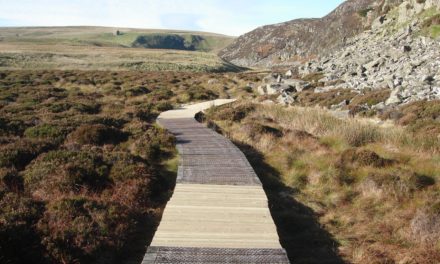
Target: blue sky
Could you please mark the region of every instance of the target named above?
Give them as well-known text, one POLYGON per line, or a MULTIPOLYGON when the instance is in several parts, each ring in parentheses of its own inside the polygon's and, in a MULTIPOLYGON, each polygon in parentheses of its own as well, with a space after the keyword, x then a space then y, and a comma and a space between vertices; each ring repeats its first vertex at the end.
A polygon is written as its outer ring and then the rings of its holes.
POLYGON ((213 32, 231 35, 240 35, 262 25, 283 22, 297 18, 312 17, 322 17, 341 4, 343 0, 214 0, 0 0, 0 27, 11 26, 72 26, 81 25, 142 28, 195 30, 213 32))

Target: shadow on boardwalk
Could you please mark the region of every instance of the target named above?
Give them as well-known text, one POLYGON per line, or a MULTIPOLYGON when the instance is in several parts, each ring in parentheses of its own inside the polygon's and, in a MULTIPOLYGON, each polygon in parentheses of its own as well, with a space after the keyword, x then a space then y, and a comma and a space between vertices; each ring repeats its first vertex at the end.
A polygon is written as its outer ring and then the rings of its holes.
POLYGON ((321 227, 313 210, 292 198, 296 190, 286 186, 281 182, 279 172, 264 161, 263 155, 251 146, 236 142, 234 142, 243 152, 262 181, 264 189, 268 197, 270 210, 275 223, 277 227, 281 243, 287 252, 291 263, 299 264, 300 263, 345 263, 338 255, 337 250, 338 244, 332 236, 325 230, 321 227))

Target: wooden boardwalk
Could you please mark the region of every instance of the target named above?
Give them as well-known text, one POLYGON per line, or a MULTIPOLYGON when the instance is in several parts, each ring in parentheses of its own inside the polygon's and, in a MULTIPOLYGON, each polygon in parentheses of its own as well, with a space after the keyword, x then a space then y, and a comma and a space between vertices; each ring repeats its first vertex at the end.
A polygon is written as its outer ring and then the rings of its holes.
POLYGON ((231 102, 227 100, 220 100, 190 106, 182 109, 165 112, 158 118, 158 122, 177 137, 177 147, 181 157, 178 172, 177 184, 172 197, 167 205, 161 222, 153 240, 143 260, 142 264, 177 263, 289 263, 286 253, 280 244, 275 225, 269 211, 267 199, 259 180, 243 153, 227 139, 202 125, 193 118, 196 113, 211 106, 231 102))

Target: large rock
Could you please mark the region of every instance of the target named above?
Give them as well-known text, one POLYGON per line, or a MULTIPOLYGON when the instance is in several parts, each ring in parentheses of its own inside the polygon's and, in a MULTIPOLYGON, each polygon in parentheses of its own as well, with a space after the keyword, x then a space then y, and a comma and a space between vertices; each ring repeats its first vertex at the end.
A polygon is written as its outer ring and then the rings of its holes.
POLYGON ((296 91, 295 87, 288 84, 280 83, 272 83, 270 84, 262 85, 257 88, 257 92, 261 95, 269 95, 280 94, 284 92, 295 93, 296 91))
POLYGON ((295 100, 289 93, 285 92, 283 92, 283 94, 282 92, 278 98, 277 97, 277 102, 280 104, 286 105, 290 105, 294 103, 295 101, 295 100))
POLYGON ((402 103, 403 99, 401 93, 402 92, 401 87, 397 87, 399 88, 394 89, 391 93, 390 97, 386 100, 385 105, 394 105, 402 103))
POLYGON ((284 84, 289 85, 295 88, 296 91, 299 92, 312 88, 312 85, 308 82, 302 80, 296 79, 287 79, 289 80, 284 80, 284 84))

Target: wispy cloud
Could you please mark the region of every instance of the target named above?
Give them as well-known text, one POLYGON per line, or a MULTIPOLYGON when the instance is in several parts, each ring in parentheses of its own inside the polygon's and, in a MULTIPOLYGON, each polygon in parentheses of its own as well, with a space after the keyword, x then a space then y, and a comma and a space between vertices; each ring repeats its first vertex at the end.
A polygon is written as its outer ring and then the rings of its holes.
POLYGON ((317 17, 325 15, 343 1, 339 0, 311 0, 307 1, 299 0, 274 0, 270 1, 256 0, 206 0, 202 1, 198 0, 81 0, 0 0, 0 26, 48 26, 89 25, 124 27, 186 29, 208 31, 232 35, 239 35, 265 24, 276 23, 301 17, 317 17))

